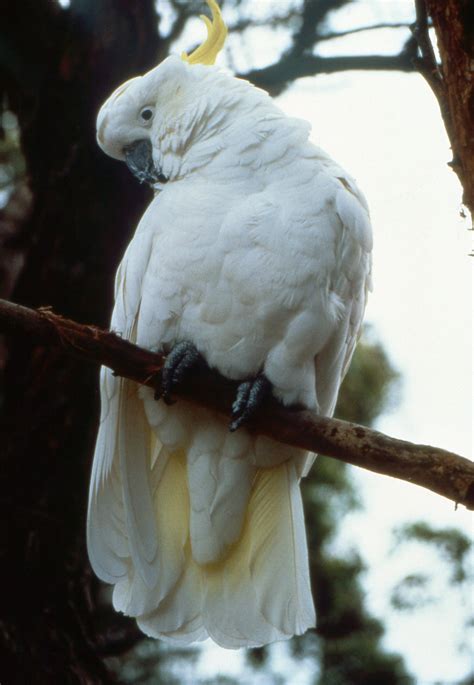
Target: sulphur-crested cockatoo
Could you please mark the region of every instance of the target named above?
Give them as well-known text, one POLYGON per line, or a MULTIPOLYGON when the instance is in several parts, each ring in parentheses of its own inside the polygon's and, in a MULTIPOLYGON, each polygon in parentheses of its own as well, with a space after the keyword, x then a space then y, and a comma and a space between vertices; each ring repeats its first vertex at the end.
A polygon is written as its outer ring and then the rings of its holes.
POLYGON ((162 396, 167 400, 174 384, 199 357, 227 378, 242 381, 229 423, 216 413, 185 401, 157 401, 152 390, 101 370, 102 413, 93 467, 88 516, 88 550, 93 569, 103 581, 114 584, 113 601, 115 609, 135 618, 143 633, 172 642, 188 643, 208 637, 227 648, 261 645, 302 633, 315 624, 300 486, 315 456, 250 433, 242 424, 267 388, 285 405, 300 404, 323 415, 331 415, 360 330, 370 275, 371 232, 367 204, 351 177, 309 140, 309 124, 285 115, 265 92, 212 66, 227 32, 215 1, 208 0, 214 20, 206 19, 209 37, 192 55, 170 56, 154 69, 121 85, 104 104, 98 116, 97 142, 108 155, 126 162, 138 177, 153 184, 156 194, 141 220, 117 273, 112 328, 139 346, 169 353, 162 396))

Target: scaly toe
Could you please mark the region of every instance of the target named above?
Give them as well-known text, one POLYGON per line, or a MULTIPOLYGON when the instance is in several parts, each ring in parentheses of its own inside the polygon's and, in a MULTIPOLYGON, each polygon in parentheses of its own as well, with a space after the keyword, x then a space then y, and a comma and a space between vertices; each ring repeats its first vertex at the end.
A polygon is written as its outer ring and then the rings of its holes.
POLYGON ((267 378, 262 373, 250 381, 245 381, 239 385, 236 396, 232 406, 231 419, 229 426, 229 431, 234 432, 251 418, 256 412, 271 389, 271 385, 267 378))
POLYGON ((162 399, 168 405, 174 404, 175 400, 172 399, 171 395, 173 391, 184 379, 188 372, 202 360, 202 357, 195 346, 191 343, 184 341, 176 344, 167 356, 162 370, 161 383, 155 392, 155 400, 162 399))

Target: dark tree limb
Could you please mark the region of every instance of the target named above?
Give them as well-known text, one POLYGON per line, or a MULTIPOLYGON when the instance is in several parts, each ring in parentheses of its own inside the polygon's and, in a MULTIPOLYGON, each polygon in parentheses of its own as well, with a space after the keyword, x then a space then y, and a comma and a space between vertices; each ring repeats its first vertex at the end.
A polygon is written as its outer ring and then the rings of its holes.
POLYGON ((463 202, 474 216, 474 40, 474 4, 467 0, 416 0, 417 19, 415 33, 422 56, 417 62, 421 72, 432 89, 438 101, 453 153, 453 159, 450 165, 458 176, 463 188, 463 202), (441 60, 440 65, 436 61, 434 50, 429 33, 429 18, 435 28, 441 60))
MULTIPOLYGON (((382 22, 363 26, 341 31, 329 32, 318 34, 315 43, 320 43, 350 36, 361 33, 375 31, 383 29, 402 29, 412 30, 412 24, 404 22, 382 22)), ((250 28, 263 27, 269 28, 269 22, 268 18, 257 20, 250 18, 241 19, 228 27, 230 33, 241 33, 250 28)), ((282 26, 286 26, 294 19, 299 17, 299 11, 291 11, 284 15, 272 17, 270 23, 270 27, 282 26)))
POLYGON ((404 49, 399 55, 354 55, 325 57, 308 53, 296 55, 290 52, 282 56, 279 61, 267 67, 247 72, 238 76, 248 80, 258 86, 263 88, 273 95, 279 94, 286 88, 288 84, 296 79, 323 73, 333 73, 352 70, 395 71, 413 72, 416 68, 413 62, 414 56, 409 49, 404 49))
POLYGON ((288 26, 290 22, 300 17, 300 11, 293 9, 282 15, 275 15, 270 18, 266 17, 262 19, 256 19, 253 17, 241 18, 234 22, 228 25, 229 33, 241 33, 250 28, 263 27, 268 28, 269 26, 273 28, 281 26, 288 26))
POLYGON ((326 41, 347 37, 360 33, 369 32, 385 29, 399 29, 401 28, 410 30, 412 25, 405 22, 394 22, 390 23, 386 22, 381 22, 369 25, 365 25, 342 31, 324 33, 318 37, 317 42, 326 41))
MULTIPOLYGON (((156 0, 129 2, 122 0, 72 0, 66 10, 53 0, 26 0, 2 3, 0 29, 0 93, 18 119, 31 196, 30 209, 8 246, 18 267, 9 266, 7 295, 32 307, 47 303, 74 319, 106 322, 110 308, 112 275, 148 198, 146 189, 131 183, 127 171, 104 157, 95 144, 95 121, 99 106, 118 84, 153 67, 163 54, 157 29, 156 0)), ((0 436, 0 563, 4 585, 10 589, 0 599, 0 680, 5 683, 103 685, 112 681, 98 651, 97 617, 100 612, 99 589, 88 564, 84 538, 85 500, 97 411, 97 371, 91 364, 61 353, 60 348, 30 344, 26 337, 9 341, 0 349, 0 436)))
MULTIPOLYGON (((465 458, 442 449, 395 439, 374 430, 344 421, 318 416, 306 410, 282 408, 276 401, 269 401, 249 425, 249 429, 288 444, 323 454, 366 469, 414 483, 474 510, 474 463, 465 458)), ((65 352, 111 368, 114 373, 155 388, 163 361, 163 356, 138 347, 111 332, 65 319, 46 309, 32 310, 0 299, 0 332, 32 337, 33 342, 61 347, 65 352)), ((211 408, 229 416, 237 384, 208 369, 195 374, 178 392, 179 396, 211 408)))

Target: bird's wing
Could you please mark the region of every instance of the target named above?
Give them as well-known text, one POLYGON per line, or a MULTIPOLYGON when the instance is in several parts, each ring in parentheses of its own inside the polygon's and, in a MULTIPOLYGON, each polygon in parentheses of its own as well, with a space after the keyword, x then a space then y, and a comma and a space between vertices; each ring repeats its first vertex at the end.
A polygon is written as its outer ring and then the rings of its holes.
MULTIPOLYGON (((325 346, 318 354, 315 359, 318 399, 321 415, 332 416, 334 411, 340 386, 349 366, 361 330, 368 292, 372 289, 371 270, 372 232, 367 204, 363 196, 352 179, 340 170, 336 170, 336 177, 339 182, 334 195, 333 210, 340 225, 339 237, 336 246, 336 260, 331 282, 331 287, 344 304, 343 313, 333 334, 325 346)), ((308 455, 303 465, 302 476, 307 474, 314 460, 314 455, 308 455)))
MULTIPOLYGON (((180 536, 170 537, 156 516, 154 498, 159 487, 169 456, 150 427, 137 384, 126 379, 115 377, 109 369, 103 368, 101 372, 101 394, 102 408, 90 488, 88 518, 88 549, 91 562, 96 574, 105 581, 115 583, 114 604, 122 610, 140 612, 141 607, 153 608, 177 581, 183 566, 183 542, 180 536), (163 543, 158 550, 158 536, 163 543), (167 554, 166 563, 161 559, 167 554)), ((116 298, 111 328, 131 342, 136 342, 136 332, 142 294, 142 282, 151 250, 152 234, 146 231, 137 234, 128 249, 117 274, 115 293, 116 298)))

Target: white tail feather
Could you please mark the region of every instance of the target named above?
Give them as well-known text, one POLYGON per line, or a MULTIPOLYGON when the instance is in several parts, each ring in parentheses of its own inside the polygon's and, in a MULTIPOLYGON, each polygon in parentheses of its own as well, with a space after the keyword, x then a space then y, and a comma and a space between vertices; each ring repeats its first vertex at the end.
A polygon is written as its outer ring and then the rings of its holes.
POLYGON ((142 403, 138 397, 136 384, 123 380, 120 395, 119 421, 117 426, 119 459, 121 475, 125 517, 132 559, 137 570, 148 587, 155 587, 157 583, 158 566, 155 562, 158 543, 152 496, 149 477, 150 459, 150 445, 149 430, 142 403))
MULTIPOLYGON (((255 468, 255 439, 218 440, 222 455, 214 454, 210 462, 205 457, 205 430, 194 429, 188 453, 161 446, 146 417, 143 402, 138 396, 135 384, 123 381, 119 386, 120 398, 118 410, 107 418, 101 430, 108 432, 112 425, 117 434, 111 465, 95 464, 89 504, 88 543, 91 562, 99 577, 115 584, 113 602, 116 609, 136 618, 139 626, 146 634, 175 643, 188 643, 211 636, 219 645, 229 648, 257 646, 302 633, 316 621, 310 589, 305 531, 299 482, 293 459, 268 468, 255 468), (201 505, 215 518, 207 533, 224 536, 212 563, 204 563, 194 548, 190 528, 193 516, 189 500, 198 510, 201 505), (200 504, 200 492, 206 492, 205 474, 193 470, 193 444, 198 445, 199 458, 210 481, 217 481, 200 504), (231 519, 241 517, 245 517, 234 527, 231 519), (245 446, 246 452, 242 454, 239 446, 245 446), (239 495, 241 485, 245 493, 239 495)), ((209 414, 209 456, 224 425, 220 419, 209 414)), ((110 459, 103 448, 104 440, 99 440, 95 460, 110 459)), ((199 522, 199 511, 195 517, 194 528, 199 522)))
POLYGON ((297 478, 293 464, 287 462, 277 467, 259 470, 253 486, 245 526, 241 537, 229 557, 219 564, 205 569, 206 581, 206 627, 215 641, 225 647, 256 646, 304 632, 315 623, 315 617, 309 582, 308 561, 301 497, 297 478))
POLYGON ((91 479, 87 520, 87 542, 90 561, 95 573, 105 582, 114 583, 127 575, 127 565, 124 559, 129 556, 129 542, 124 518, 122 488, 118 463, 116 456, 116 439, 119 410, 119 379, 115 378, 108 369, 101 368, 101 419, 97 441, 91 479))

